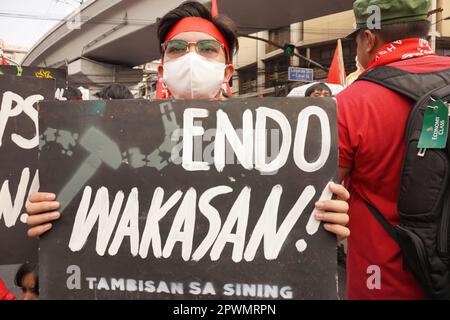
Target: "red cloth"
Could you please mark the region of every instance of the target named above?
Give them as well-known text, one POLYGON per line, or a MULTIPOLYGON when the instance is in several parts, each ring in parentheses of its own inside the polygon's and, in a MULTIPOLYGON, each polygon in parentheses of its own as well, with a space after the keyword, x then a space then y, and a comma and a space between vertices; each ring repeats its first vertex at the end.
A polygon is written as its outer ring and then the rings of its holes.
POLYGON ((8 65, 7 61, 3 55, 2 54, 1 60, 1 64, 4 65, 8 65))
POLYGON ((341 58, 339 55, 340 47, 339 43, 336 48, 331 66, 328 75, 327 83, 334 84, 336 84, 344 86, 346 77, 345 67, 343 63, 343 57, 341 53, 341 58))
POLYGON ((164 85, 162 77, 158 76, 156 87, 156 99, 159 100, 167 99, 170 95, 169 91, 168 90, 164 85))
POLYGON ((4 284, 1 278, 0 279, 0 300, 16 300, 16 297, 9 292, 9 291, 4 284))
MULTIPOLYGON (((423 291, 408 269, 404 270, 402 256, 398 246, 370 213, 366 207, 363 199, 367 200, 379 209, 392 225, 398 224, 397 200, 400 183, 400 174, 405 147, 404 132, 412 101, 376 84, 364 81, 357 81, 337 96, 338 106, 339 150, 340 167, 350 169, 351 192, 349 216, 351 234, 348 241, 347 272, 347 299, 426 299, 423 291), (370 290, 366 284, 373 273, 367 268, 373 265, 380 267, 381 275, 381 288, 370 290)), ((423 56, 395 62, 388 65, 412 72, 430 72, 450 68, 450 57, 423 56)))
POLYGON ((380 49, 370 64, 366 71, 374 68, 392 63, 397 61, 420 57, 423 56, 435 55, 429 44, 426 40, 418 38, 412 38, 400 40, 387 44, 380 49))
POLYGON ((218 7, 217 0, 212 0, 211 3, 211 13, 212 17, 214 17, 218 16, 219 12, 218 11, 218 7))

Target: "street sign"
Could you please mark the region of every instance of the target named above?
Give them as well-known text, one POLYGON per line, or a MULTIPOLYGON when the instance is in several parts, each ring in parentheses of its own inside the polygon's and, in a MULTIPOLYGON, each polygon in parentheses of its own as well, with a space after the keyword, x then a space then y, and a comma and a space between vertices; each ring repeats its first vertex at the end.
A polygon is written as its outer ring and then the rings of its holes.
POLYGON ((288 80, 290 81, 294 81, 313 82, 314 80, 314 70, 309 68, 289 67, 288 72, 288 80))

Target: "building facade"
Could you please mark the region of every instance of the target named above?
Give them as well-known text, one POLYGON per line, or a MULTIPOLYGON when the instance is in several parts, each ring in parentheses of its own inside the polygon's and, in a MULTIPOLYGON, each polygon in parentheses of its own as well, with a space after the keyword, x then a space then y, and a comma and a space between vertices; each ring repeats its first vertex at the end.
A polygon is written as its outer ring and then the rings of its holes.
MULTIPOLYGON (((285 54, 284 50, 280 49, 262 41, 240 37, 240 49, 235 59, 236 73, 233 79, 233 94, 245 97, 268 96, 285 96, 294 88, 306 82, 288 81, 288 67, 294 67, 313 68, 315 81, 326 81, 327 72, 311 64, 305 60, 285 54)), ((347 74, 356 71, 356 42, 343 38, 353 30, 355 22, 352 10, 334 14, 292 24, 276 29, 258 32, 251 35, 269 40, 283 46, 287 44, 293 44, 301 55, 313 60, 326 68, 330 67, 338 39, 342 39, 344 61, 347 74)), ((450 20, 444 20, 450 16, 450 0, 436 0, 433 5, 444 10, 432 17, 432 33, 438 55, 450 55, 450 20)))
POLYGON ((28 48, 20 47, 7 44, 1 39, 0 40, 0 55, 3 55, 6 59, 8 64, 20 64, 27 53, 28 52, 28 48))

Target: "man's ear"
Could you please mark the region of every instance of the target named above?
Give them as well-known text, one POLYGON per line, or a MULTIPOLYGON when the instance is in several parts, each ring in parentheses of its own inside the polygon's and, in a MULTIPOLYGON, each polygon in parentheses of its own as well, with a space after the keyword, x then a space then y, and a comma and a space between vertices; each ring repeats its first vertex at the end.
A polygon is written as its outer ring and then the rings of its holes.
POLYGON ((228 64, 225 69, 224 83, 228 83, 231 79, 235 71, 235 69, 233 65, 232 64, 228 64))
POLYGON ((369 30, 365 30, 364 35, 365 40, 367 45, 366 46, 366 51, 368 54, 372 54, 378 51, 380 45, 379 41, 377 37, 374 33, 369 30))

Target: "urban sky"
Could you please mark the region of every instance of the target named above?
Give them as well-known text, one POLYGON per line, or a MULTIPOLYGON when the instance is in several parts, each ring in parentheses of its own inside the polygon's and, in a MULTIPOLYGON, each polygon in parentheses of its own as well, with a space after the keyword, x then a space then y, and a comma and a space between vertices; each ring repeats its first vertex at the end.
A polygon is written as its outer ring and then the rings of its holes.
POLYGON ((7 46, 17 46, 30 48, 54 26, 68 15, 76 8, 80 5, 81 0, 0 0, 0 38, 5 42, 7 46))

